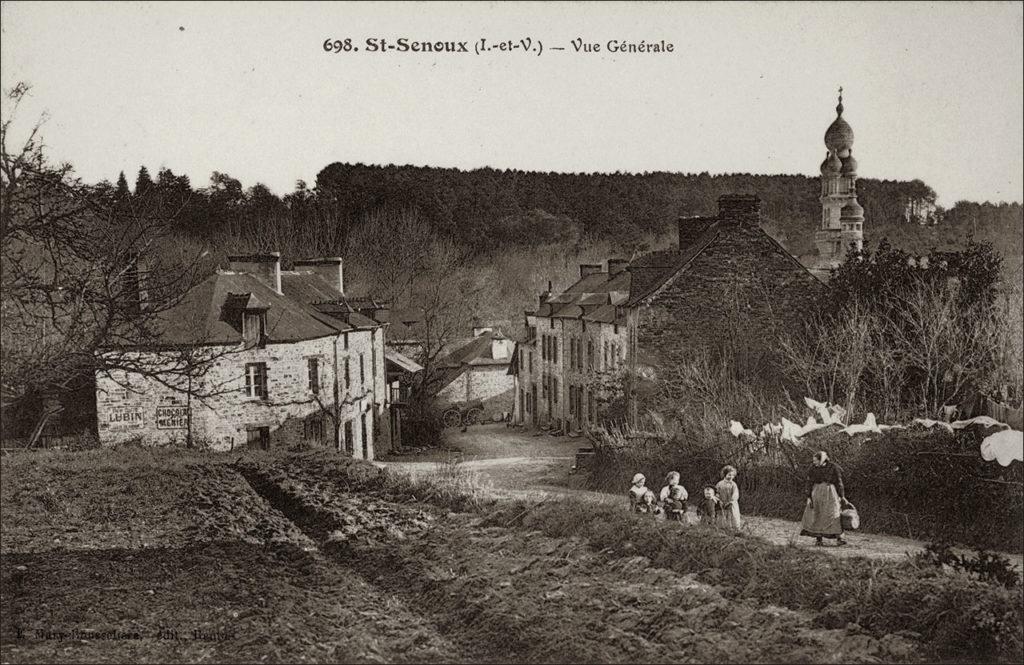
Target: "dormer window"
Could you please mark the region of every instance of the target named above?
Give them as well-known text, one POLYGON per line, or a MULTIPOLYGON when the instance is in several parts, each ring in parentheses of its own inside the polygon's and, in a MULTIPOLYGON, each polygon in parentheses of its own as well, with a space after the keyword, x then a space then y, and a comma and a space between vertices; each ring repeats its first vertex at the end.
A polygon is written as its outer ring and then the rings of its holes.
POLYGON ((243 340, 246 347, 264 348, 266 345, 267 310, 263 309, 258 310, 248 309, 243 311, 242 322, 242 328, 243 340))

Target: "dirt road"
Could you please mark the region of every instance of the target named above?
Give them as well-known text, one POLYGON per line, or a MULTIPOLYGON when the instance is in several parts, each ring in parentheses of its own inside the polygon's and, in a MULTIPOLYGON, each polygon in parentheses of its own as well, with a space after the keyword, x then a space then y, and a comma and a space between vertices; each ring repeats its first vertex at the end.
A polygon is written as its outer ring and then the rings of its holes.
MULTIPOLYGON (((546 496, 573 496, 599 502, 625 504, 625 499, 615 495, 569 487, 569 472, 577 448, 586 445, 584 439, 551 436, 498 425, 482 425, 469 428, 467 432, 454 431, 449 434, 450 445, 459 452, 434 452, 428 455, 400 457, 379 464, 414 475, 436 473, 439 463, 457 459, 461 466, 477 475, 478 481, 497 495, 542 499, 546 496)), ((776 545, 792 545, 839 557, 865 557, 877 559, 898 559, 923 550, 925 542, 890 535, 856 532, 846 534, 847 545, 815 547, 812 539, 799 537, 800 526, 798 521, 745 515, 743 529, 776 545)), ((1024 572, 1024 555, 1006 553, 1007 557, 1024 572)), ((696 514, 691 511, 690 520, 696 522, 696 514)), ((803 506, 795 506, 794 512, 799 513, 803 506)))

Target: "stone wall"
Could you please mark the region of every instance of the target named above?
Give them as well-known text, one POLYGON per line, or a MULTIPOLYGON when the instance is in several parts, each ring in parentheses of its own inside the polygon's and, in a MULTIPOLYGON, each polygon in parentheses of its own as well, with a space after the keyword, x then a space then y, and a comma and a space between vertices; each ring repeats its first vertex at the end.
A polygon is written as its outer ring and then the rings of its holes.
POLYGON ((371 459, 375 456, 374 427, 387 436, 386 417, 388 398, 384 375, 383 338, 381 332, 355 331, 336 336, 291 343, 269 344, 264 348, 213 351, 221 355, 190 391, 180 381, 177 390, 140 375, 121 372, 97 376, 97 407, 98 429, 101 444, 111 445, 137 439, 148 445, 185 444, 190 426, 193 442, 219 450, 231 450, 247 445, 249 428, 268 427, 271 447, 289 446, 301 443, 339 447, 351 450, 353 457, 371 459), (247 363, 265 363, 267 370, 267 398, 249 397, 245 392, 247 363), (307 360, 313 357, 319 360, 320 394, 310 391, 307 360), (336 444, 335 424, 342 439, 348 422, 351 439, 336 444), (345 358, 349 360, 349 383, 345 383, 345 358), (364 370, 360 374, 359 356, 363 356, 364 370), (340 398, 335 407, 335 382, 340 398), (322 427, 313 427, 314 420, 322 420, 322 427))
POLYGON ((508 374, 509 365, 483 365, 471 367, 437 394, 437 404, 442 407, 452 404, 476 400, 480 400, 484 402, 485 417, 512 411, 514 404, 514 377, 508 374))

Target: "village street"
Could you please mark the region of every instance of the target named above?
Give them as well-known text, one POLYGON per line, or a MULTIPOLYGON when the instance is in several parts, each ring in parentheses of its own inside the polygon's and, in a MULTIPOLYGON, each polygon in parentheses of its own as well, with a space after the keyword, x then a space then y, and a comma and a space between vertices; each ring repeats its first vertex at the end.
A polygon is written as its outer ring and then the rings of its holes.
MULTIPOLYGON (((451 429, 447 435, 452 451, 432 451, 426 454, 396 457, 375 464, 416 476, 435 474, 442 463, 458 460, 459 466, 474 474, 480 484, 498 496, 543 499, 547 497, 570 496, 606 503, 626 505, 625 490, 630 473, 624 473, 623 496, 576 488, 570 472, 577 449, 588 445, 586 438, 557 437, 516 428, 507 428, 503 423, 471 426, 466 432, 451 429)), ((890 535, 855 532, 846 534, 847 546, 814 547, 811 538, 799 538, 800 521, 743 515, 743 529, 776 545, 793 545, 819 553, 842 557, 861 556, 874 559, 898 559, 923 550, 925 542, 890 535)), ((1024 571, 1024 555, 1005 553, 1020 571, 1024 571)), ((695 507, 690 506, 690 523, 696 523, 695 507)), ((794 506, 794 516, 798 518, 803 506, 794 506)))

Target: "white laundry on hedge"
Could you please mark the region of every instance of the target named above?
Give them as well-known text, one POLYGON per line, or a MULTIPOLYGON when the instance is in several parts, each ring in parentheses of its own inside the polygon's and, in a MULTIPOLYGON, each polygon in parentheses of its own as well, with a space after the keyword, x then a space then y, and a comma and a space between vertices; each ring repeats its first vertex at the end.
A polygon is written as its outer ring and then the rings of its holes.
POLYGON ((1009 466, 1013 460, 1024 462, 1024 432, 1007 429, 988 436, 981 443, 980 450, 982 458, 987 461, 996 460, 1002 466, 1009 466))
POLYGON ((819 402, 809 397, 805 396, 804 400, 806 405, 811 409, 816 412, 822 424, 828 425, 833 421, 833 417, 829 410, 827 403, 819 402))
POLYGON ((813 416, 809 416, 807 422, 801 429, 801 436, 805 435, 822 428, 828 427, 830 423, 820 423, 815 420, 813 416))
POLYGON ((928 428, 939 426, 947 430, 951 433, 953 432, 953 428, 951 424, 946 422, 927 419, 917 418, 912 422, 921 424, 928 428))
POLYGON ((738 437, 742 435, 751 438, 756 438, 756 436, 752 430, 743 427, 741 423, 737 421, 730 421, 730 426, 729 431, 734 437, 738 437))
POLYGON ((787 441, 796 442, 802 433, 802 428, 786 418, 782 418, 782 430, 780 438, 787 441))
POLYGON ((980 425, 984 427, 999 427, 1007 430, 1010 426, 989 416, 983 416, 985 415, 963 420, 959 420, 950 424, 953 429, 962 429, 974 425, 980 425))
POLYGON ((856 434, 870 432, 879 433, 882 431, 876 421, 876 419, 873 413, 869 412, 867 415, 863 424, 855 424, 846 427, 843 431, 852 436, 856 434))

